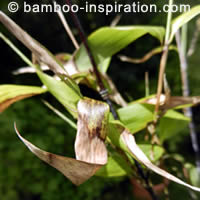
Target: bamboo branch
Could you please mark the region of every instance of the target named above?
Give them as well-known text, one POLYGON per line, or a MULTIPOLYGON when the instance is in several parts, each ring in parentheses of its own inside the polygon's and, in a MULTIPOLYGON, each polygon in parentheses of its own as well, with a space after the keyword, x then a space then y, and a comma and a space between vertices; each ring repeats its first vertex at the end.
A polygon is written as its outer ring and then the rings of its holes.
MULTIPOLYGON (((100 74, 97 67, 96 63, 89 46, 83 29, 77 16, 74 12, 71 12, 72 18, 78 30, 81 40, 82 41, 85 48, 88 54, 90 60, 93 67, 93 70, 96 76, 97 80, 97 84, 98 84, 100 88, 100 92, 99 92, 103 99, 107 102, 110 107, 110 109, 115 119, 118 119, 117 113, 116 112, 112 104, 112 103, 108 97, 108 92, 104 85, 100 74)), ((71 7, 72 5, 70 0, 66 0, 68 5, 71 7)))
MULTIPOLYGON (((88 44, 85 34, 78 18, 76 14, 72 12, 71 13, 72 17, 75 24, 79 32, 79 34, 83 43, 84 47, 85 47, 91 62, 95 74, 97 79, 97 82, 100 88, 100 94, 103 98, 108 104, 113 115, 114 119, 118 120, 119 118, 108 96, 108 92, 103 83, 102 78, 99 72, 94 58, 88 44)), ((144 172, 140 164, 137 160, 134 159, 138 172, 141 177, 144 181, 146 185, 146 188, 153 200, 158 200, 158 199, 151 186, 150 185, 148 177, 144 172)), ((71 7, 71 0, 66 0, 68 5, 71 7)))
MULTIPOLYGON (((171 10, 169 10, 168 15, 167 21, 166 34, 165 39, 165 43, 162 56, 161 58, 160 67, 159 78, 158 82, 157 95, 157 103, 155 108, 155 112, 156 116, 156 118, 159 111, 160 99, 160 97, 162 92, 163 86, 163 82, 165 70, 168 56, 169 46, 169 41, 171 29, 171 26, 172 14, 171 10)), ((173 0, 169 0, 169 8, 171 8, 173 4, 173 0)))

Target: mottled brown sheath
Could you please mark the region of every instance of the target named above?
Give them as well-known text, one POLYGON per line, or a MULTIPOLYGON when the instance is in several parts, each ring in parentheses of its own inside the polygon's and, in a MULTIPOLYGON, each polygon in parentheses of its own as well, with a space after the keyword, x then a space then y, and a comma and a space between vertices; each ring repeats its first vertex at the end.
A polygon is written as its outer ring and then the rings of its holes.
POLYGON ((106 147, 104 143, 105 138, 106 138, 108 122, 109 110, 109 106, 105 103, 91 99, 85 98, 84 99, 79 101, 78 106, 78 129, 75 144, 76 159, 95 164, 99 164, 103 165, 107 163, 107 152, 106 147))

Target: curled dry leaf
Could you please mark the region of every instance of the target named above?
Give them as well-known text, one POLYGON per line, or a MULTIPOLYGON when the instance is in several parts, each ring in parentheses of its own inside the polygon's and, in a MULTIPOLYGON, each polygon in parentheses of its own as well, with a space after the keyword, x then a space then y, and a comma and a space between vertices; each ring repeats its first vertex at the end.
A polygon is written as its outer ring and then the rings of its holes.
POLYGON ((37 94, 27 94, 25 95, 20 95, 10 99, 5 100, 5 101, 0 103, 0 113, 7 109, 9 106, 18 101, 22 100, 26 98, 32 97, 33 96, 37 94))
POLYGON ((79 71, 73 59, 73 58, 68 61, 64 63, 63 64, 64 67, 68 74, 71 76, 75 74, 78 74, 79 72, 79 71))
MULTIPOLYGON (((161 109, 165 110, 181 106, 191 105, 192 106, 196 105, 200 103, 200 98, 199 96, 189 97, 176 96, 172 96, 168 98, 166 98, 166 95, 162 94, 160 98, 160 105, 161 109)), ((151 104, 153 105, 156 105, 157 99, 156 97, 152 97, 152 98, 147 99, 142 102, 146 103, 151 104)))
POLYGON ((84 162, 80 161, 77 160, 72 158, 61 156, 44 151, 40 149, 31 143, 29 142, 21 136, 15 125, 15 130, 18 136, 29 149, 29 150, 39 158, 58 170, 76 185, 80 185, 81 184, 87 180, 92 176, 94 175, 97 170, 101 167, 101 165, 97 165, 84 162))
MULTIPOLYGON (((29 66, 27 67, 22 67, 18 69, 13 71, 12 73, 13 75, 17 75, 29 73, 36 73, 36 69, 29 66)), ((46 65, 40 65, 40 69, 43 71, 45 71, 50 70, 48 66, 46 65)))
MULTIPOLYGON (((157 101, 157 97, 155 96, 151 98, 149 98, 144 100, 143 102, 149 104, 156 105, 157 101)), ((162 94, 161 93, 160 99, 160 103, 159 101, 160 105, 160 106, 164 105, 166 101, 166 96, 162 94)))
POLYGON ((76 156, 77 160, 72 158, 66 157, 61 156, 44 151, 35 146, 22 137, 17 129, 15 124, 15 129, 18 136, 29 149, 32 152, 39 158, 58 170, 62 173, 76 185, 80 185, 87 180, 96 173, 97 170, 107 163, 107 151, 105 146, 104 141, 106 137, 108 121, 109 110, 109 106, 102 102, 86 98, 79 101, 78 106, 78 115, 79 113, 78 122, 78 128, 75 146, 76 156))
MULTIPOLYGON (((69 77, 70 76, 73 74, 75 74, 75 72, 71 73, 72 70, 75 71, 75 66, 70 66, 70 69, 68 69, 68 60, 69 62, 72 56, 70 54, 64 53, 60 53, 55 55, 55 58, 63 64, 63 66, 68 73, 69 77)), ((21 67, 18 69, 13 71, 12 74, 17 75, 29 73, 36 73, 36 69, 31 67, 32 66, 24 66, 26 67, 21 67)), ((38 62, 39 65, 41 70, 43 71, 47 71, 51 69, 48 66, 41 62, 38 62)), ((69 63, 70 65, 72 64, 70 63, 69 63)))
POLYGON ((86 98, 84 99, 79 101, 78 106, 78 129, 75 144, 76 159, 95 164, 101 164, 103 165, 107 163, 107 151, 104 142, 105 139, 107 134, 108 126, 109 106, 105 103, 91 99, 86 98))
POLYGON ((121 138, 122 140, 127 146, 131 153, 134 157, 148 168, 158 174, 168 179, 181 185, 183 185, 193 190, 200 192, 200 188, 195 187, 188 184, 179 179, 178 178, 163 170, 151 163, 149 159, 147 157, 137 145, 134 137, 128 130, 124 129, 124 130, 121 134, 121 138))

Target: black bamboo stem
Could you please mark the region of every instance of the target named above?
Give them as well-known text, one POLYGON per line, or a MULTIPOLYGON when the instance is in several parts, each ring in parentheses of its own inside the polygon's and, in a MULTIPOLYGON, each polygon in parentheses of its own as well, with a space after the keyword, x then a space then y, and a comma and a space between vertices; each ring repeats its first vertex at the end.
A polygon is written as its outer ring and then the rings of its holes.
MULTIPOLYGON (((95 61, 94 57, 90 48, 83 29, 81 24, 80 21, 75 13, 71 11, 71 15, 75 25, 76 25, 77 30, 78 28, 79 35, 88 54, 90 60, 93 67, 93 70, 97 79, 97 84, 98 84, 100 88, 100 92, 99 92, 102 97, 108 104, 110 108, 112 114, 115 120, 119 120, 119 118, 114 108, 112 103, 109 98, 108 92, 103 83, 102 78, 95 61)), ((151 196, 153 200, 158 200, 158 198, 155 193, 153 189, 150 185, 148 176, 145 174, 142 168, 142 167, 138 161, 134 159, 137 169, 138 172, 140 176, 144 181, 146 185, 146 189, 149 193, 151 196)), ((70 8, 72 6, 71 1, 72 0, 66 0, 66 1, 70 8)))
MULTIPOLYGON (((91 51, 86 38, 85 33, 80 22, 80 21, 75 13, 71 11, 71 15, 75 25, 76 25, 77 29, 78 29, 79 35, 88 54, 90 60, 93 67, 93 70, 97 80, 97 83, 100 88, 100 92, 99 92, 102 97, 108 104, 110 108, 111 112, 116 120, 117 118, 118 120, 118 116, 112 104, 112 103, 109 98, 108 91, 105 87, 102 80, 101 75, 98 70, 98 68, 95 61, 93 54, 92 56, 92 51, 91 51)), ((71 7, 71 5, 72 7, 71 0, 66 0, 68 5, 71 7)))

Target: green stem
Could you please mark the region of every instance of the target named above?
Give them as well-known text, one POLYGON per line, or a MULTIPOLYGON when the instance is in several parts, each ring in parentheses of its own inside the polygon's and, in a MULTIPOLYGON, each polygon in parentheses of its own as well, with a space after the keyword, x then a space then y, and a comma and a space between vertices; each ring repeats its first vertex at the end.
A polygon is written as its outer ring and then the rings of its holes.
POLYGON ((51 110, 56 114, 62 119, 67 122, 70 126, 76 130, 77 130, 77 126, 72 120, 67 117, 62 113, 51 105, 46 101, 43 101, 44 104, 51 110))
POLYGON ((34 68, 38 68, 22 53, 8 38, 4 35, 2 35, 4 34, 0 32, 0 39, 1 37, 3 41, 10 46, 11 50, 12 48, 14 52, 18 55, 19 55, 20 58, 29 66, 33 67, 34 68))
POLYGON ((169 41, 170 38, 171 28, 172 15, 171 8, 174 2, 174 0, 169 0, 169 5, 170 11, 168 13, 167 21, 166 30, 165 41, 165 45, 167 45, 169 41))

